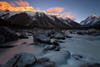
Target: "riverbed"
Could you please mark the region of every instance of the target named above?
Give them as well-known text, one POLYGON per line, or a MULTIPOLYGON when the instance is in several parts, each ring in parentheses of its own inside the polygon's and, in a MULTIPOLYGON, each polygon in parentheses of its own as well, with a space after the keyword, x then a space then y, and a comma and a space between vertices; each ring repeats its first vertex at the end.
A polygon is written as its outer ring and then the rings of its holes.
MULTIPOLYGON (((73 38, 65 38, 67 39, 63 40, 62 39, 63 43, 60 43, 60 45, 62 49, 66 49, 72 53, 73 54, 78 54, 80 55, 92 57, 96 62, 100 63, 100 51, 99 53, 100 49, 100 36, 95 36, 85 35, 71 34, 69 35, 73 38)), ((16 54, 25 52, 34 54, 36 56, 41 56, 46 53, 43 53, 43 47, 38 46, 30 44, 34 42, 33 41, 30 37, 30 39, 23 39, 16 41, 15 41, 10 44, 14 45, 18 45, 17 46, 10 48, 0 48, 0 64, 4 64, 8 59, 12 57, 16 54)))

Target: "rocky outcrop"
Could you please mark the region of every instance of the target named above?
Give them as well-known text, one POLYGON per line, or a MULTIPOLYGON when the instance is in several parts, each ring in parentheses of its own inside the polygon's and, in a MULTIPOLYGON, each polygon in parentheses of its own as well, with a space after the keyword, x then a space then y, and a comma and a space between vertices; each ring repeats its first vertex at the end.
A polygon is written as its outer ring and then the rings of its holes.
POLYGON ((49 60, 51 59, 48 58, 39 58, 38 60, 37 58, 36 66, 39 66, 40 65, 44 67, 56 67, 56 66, 55 62, 49 60))
POLYGON ((60 46, 58 46, 53 44, 51 45, 47 45, 44 47, 44 51, 52 50, 56 51, 60 51, 60 46))
POLYGON ((5 66, 8 67, 27 67, 35 64, 36 60, 36 57, 34 55, 27 53, 20 53, 22 54, 17 54, 5 63, 5 66))
POLYGON ((18 38, 15 32, 6 27, 0 27, 0 43, 4 43, 12 41, 19 39, 18 38))
POLYGON ((38 66, 43 67, 56 67, 56 66, 55 62, 52 61, 48 58, 37 58, 33 55, 29 53, 19 53, 21 54, 17 54, 5 63, 5 65, 0 65, 3 67, 40 67, 38 66))
POLYGON ((43 56, 42 57, 42 58, 46 58, 45 57, 50 59, 52 61, 59 65, 59 64, 63 64, 64 63, 69 59, 71 55, 69 51, 65 50, 59 50, 61 51, 49 52, 43 56))

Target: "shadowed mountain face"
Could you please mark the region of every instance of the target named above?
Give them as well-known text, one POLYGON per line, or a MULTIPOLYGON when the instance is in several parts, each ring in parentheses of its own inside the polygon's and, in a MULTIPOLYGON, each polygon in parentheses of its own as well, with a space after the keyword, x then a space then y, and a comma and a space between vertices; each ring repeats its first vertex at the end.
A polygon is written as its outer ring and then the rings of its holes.
POLYGON ((80 24, 68 18, 64 20, 72 27, 76 28, 80 28, 82 26, 80 24))
POLYGON ((35 27, 42 28, 55 28, 59 29, 57 28, 64 29, 73 29, 73 28, 75 29, 78 28, 76 29, 80 28, 78 29, 85 28, 95 28, 100 29, 100 16, 90 16, 81 22, 80 24, 68 18, 64 19, 63 18, 51 15, 48 15, 42 12, 34 12, 36 13, 30 12, 5 12, 4 14, 3 12, 1 16, 0 14, 0 18, 1 18, 11 23, 11 24, 15 24, 25 26, 35 27))
POLYGON ((100 16, 89 16, 89 17, 82 21, 81 24, 84 26, 95 28, 96 28, 100 29, 100 16))
POLYGON ((4 18, 6 15, 7 21, 11 22, 11 24, 18 24, 19 25, 30 26, 44 28, 73 28, 80 27, 80 24, 79 24, 68 18, 64 19, 59 17, 54 16, 45 14, 46 13, 38 12, 33 13, 31 12, 22 12, 18 13, 14 13, 16 14, 9 13, 9 18, 7 13, 7 15, 5 14, 4 18))
POLYGON ((32 20, 30 16, 28 14, 24 13, 19 13, 21 14, 16 14, 12 16, 8 19, 11 23, 20 25, 24 25, 27 26, 31 21, 32 23, 32 20))

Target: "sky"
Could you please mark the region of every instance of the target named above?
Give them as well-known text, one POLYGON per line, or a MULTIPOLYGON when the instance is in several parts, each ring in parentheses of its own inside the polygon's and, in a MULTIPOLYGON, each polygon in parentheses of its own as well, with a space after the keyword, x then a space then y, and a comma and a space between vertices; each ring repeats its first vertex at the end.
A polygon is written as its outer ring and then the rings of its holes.
MULTIPOLYGON (((52 10, 52 8, 57 8, 55 7, 63 8, 59 13, 63 14, 67 14, 68 16, 68 14, 72 16, 73 18, 74 16, 74 20, 78 22, 82 21, 83 20, 89 16, 95 14, 99 16, 100 14, 100 0, 24 0, 27 1, 31 4, 30 5, 37 9, 45 10, 50 9, 48 10, 52 10)), ((9 2, 14 1, 16 0, 14 0, 4 0, 7 1, 11 1, 9 2)))

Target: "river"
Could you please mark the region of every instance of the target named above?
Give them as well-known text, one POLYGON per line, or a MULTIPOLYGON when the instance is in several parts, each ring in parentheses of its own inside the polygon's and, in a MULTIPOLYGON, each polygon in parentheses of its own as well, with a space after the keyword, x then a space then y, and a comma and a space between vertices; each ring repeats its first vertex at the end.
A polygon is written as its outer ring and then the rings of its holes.
MULTIPOLYGON (((71 53, 80 54, 86 56, 94 57, 94 59, 100 63, 100 36, 96 36, 82 35, 73 34, 69 35, 73 37, 71 38, 65 38, 67 39, 62 41, 65 43, 60 43, 61 47, 65 49, 68 49, 71 53)), ((29 44, 34 42, 33 41, 32 39, 24 39, 16 41, 15 41, 10 44, 14 45, 18 45, 15 47, 9 48, 7 48, 3 49, 5 48, 0 48, 0 64, 4 64, 9 58, 14 57, 12 56, 18 53, 26 52, 31 53, 37 56, 39 56, 43 54, 42 49, 43 51, 43 48, 38 46, 31 45, 29 44)))

